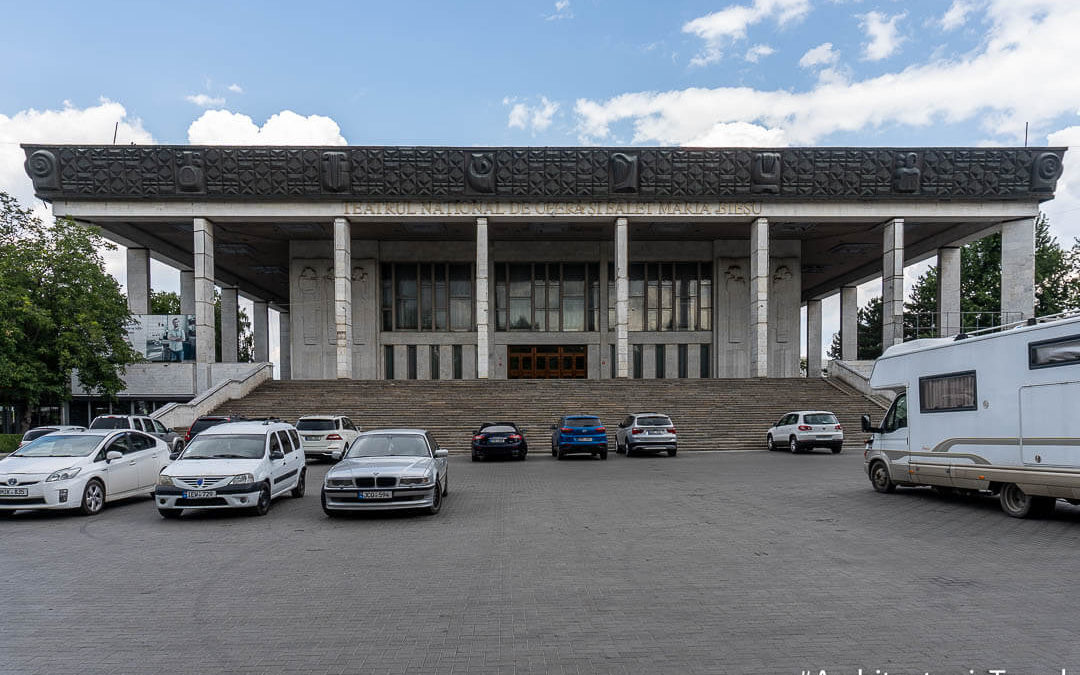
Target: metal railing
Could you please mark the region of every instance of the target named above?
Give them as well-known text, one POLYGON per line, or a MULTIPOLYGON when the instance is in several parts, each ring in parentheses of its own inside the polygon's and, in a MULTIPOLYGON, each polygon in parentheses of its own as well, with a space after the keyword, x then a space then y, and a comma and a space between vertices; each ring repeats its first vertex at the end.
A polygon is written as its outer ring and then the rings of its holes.
POLYGON ((944 313, 904 313, 904 341, 927 338, 950 337, 962 333, 968 334, 1003 328, 1023 321, 1023 314, 1019 312, 948 312, 944 313))

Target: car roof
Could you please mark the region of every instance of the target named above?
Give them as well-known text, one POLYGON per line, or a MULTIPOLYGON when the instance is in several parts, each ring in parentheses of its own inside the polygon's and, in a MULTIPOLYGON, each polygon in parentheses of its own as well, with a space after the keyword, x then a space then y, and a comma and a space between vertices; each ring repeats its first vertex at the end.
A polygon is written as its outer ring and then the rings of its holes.
POLYGON ((292 425, 281 422, 265 422, 240 421, 236 422, 229 422, 209 427, 198 435, 217 435, 233 433, 264 434, 270 431, 286 430, 293 429, 292 425))
POLYGON ((64 430, 68 430, 73 431, 86 429, 81 425, 42 425, 28 430, 29 431, 33 431, 43 429, 54 429, 59 431, 64 430))
POLYGON ((494 422, 482 422, 479 428, 481 429, 493 426, 509 426, 517 428, 517 424, 513 422, 505 421, 498 421, 494 422))
POLYGON ((584 413, 579 413, 577 414, 572 414, 564 415, 562 419, 581 418, 595 418, 599 419, 599 415, 584 413))
POLYGON ((127 429, 86 429, 84 430, 75 430, 65 431, 63 435, 75 435, 98 436, 102 437, 114 434, 137 432, 139 430, 127 429))
POLYGON ((427 430, 414 428, 389 428, 385 429, 379 429, 362 432, 361 435, 368 436, 373 435, 396 434, 403 434, 424 435, 428 434, 427 430))
POLYGON ((317 419, 337 419, 346 416, 343 415, 324 414, 326 415, 305 415, 298 418, 298 420, 317 419))
POLYGON ((640 412, 638 413, 632 413, 632 416, 637 417, 650 416, 671 417, 665 413, 647 412, 640 412))

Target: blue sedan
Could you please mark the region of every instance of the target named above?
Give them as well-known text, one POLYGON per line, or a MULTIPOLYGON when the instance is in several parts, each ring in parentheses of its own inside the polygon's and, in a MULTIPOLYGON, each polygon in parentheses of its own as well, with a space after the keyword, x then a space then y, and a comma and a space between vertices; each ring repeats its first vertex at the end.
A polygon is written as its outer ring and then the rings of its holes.
POLYGON ((569 454, 580 453, 587 453, 606 461, 608 452, 606 430, 598 417, 591 415, 569 415, 561 418, 557 424, 552 426, 552 438, 551 447, 552 455, 560 459, 569 454))

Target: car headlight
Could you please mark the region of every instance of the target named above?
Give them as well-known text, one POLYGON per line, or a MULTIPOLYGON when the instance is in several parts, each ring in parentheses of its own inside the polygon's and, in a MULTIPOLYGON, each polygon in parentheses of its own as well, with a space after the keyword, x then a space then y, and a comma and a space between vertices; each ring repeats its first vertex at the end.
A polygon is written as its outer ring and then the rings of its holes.
POLYGON ((234 476, 230 482, 231 485, 250 484, 255 482, 255 478, 253 474, 249 473, 239 474, 234 476))
POLYGON ((326 485, 329 487, 353 487, 354 483, 352 479, 340 478, 326 478, 326 485))
POLYGON ((171 486, 174 484, 171 476, 159 473, 157 484, 163 486, 171 486))
POLYGON ((51 482, 70 479, 75 477, 81 471, 81 467, 71 467, 62 469, 52 473, 46 478, 46 482, 51 482))
POLYGON ((399 481, 399 485, 424 485, 430 483, 431 481, 430 477, 426 476, 410 476, 408 477, 402 477, 399 481))

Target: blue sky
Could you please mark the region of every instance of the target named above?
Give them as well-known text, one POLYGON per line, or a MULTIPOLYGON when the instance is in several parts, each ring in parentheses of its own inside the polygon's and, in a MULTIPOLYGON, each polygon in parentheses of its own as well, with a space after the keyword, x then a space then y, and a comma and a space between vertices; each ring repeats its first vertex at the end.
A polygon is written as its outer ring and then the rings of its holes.
MULTIPOLYGON (((453 2, 12 2, 5 5, 0 61, 0 188, 33 204, 18 142, 109 142, 119 121, 119 142, 426 144, 481 145, 1020 145, 1028 121, 1032 145, 1080 143, 1080 79, 1074 73, 1080 58, 1080 3, 1073 0, 786 0, 687 1, 543 0, 453 2)), ((1080 232, 1080 161, 1067 158, 1058 199, 1046 206, 1055 231, 1066 243, 1080 232)), ((155 267, 155 286, 172 287, 175 275, 155 267)), ((110 270, 124 278, 118 255, 110 257, 110 270)), ((826 304, 826 335, 835 316, 826 304)), ((863 299, 875 293, 872 283, 863 289, 863 299)))

